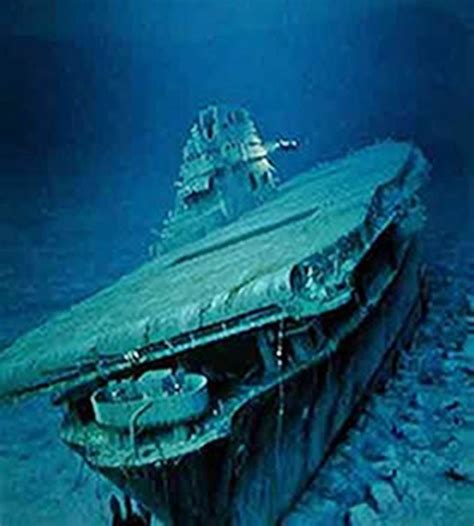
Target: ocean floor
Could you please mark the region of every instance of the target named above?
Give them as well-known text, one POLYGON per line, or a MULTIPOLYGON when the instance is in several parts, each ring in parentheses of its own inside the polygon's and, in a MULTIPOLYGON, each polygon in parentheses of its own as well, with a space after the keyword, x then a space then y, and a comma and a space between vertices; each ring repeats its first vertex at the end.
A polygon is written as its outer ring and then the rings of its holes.
POLYGON ((112 487, 103 479, 89 469, 81 459, 60 442, 58 435, 60 413, 54 411, 48 398, 43 397, 8 407, 2 407, 0 413, 0 526, 77 526, 81 525, 100 526, 109 525, 108 500, 112 487))

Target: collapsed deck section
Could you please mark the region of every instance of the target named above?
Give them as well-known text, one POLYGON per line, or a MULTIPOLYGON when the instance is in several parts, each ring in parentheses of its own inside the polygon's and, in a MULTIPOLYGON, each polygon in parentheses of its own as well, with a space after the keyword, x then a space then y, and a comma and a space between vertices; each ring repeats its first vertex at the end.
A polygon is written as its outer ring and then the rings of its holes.
POLYGON ((0 355, 0 397, 5 398, 45 389, 69 389, 133 372, 137 366, 152 366, 156 361, 288 318, 298 319, 331 310, 348 301, 353 293, 351 276, 358 263, 385 229, 398 218, 417 206, 416 194, 427 170, 427 163, 419 151, 410 144, 389 142, 367 148, 336 162, 327 164, 296 177, 285 184, 274 198, 229 225, 214 231, 198 241, 173 250, 151 262, 89 299, 60 314, 44 325, 20 338, 0 355))
MULTIPOLYGON (((347 305, 327 315, 308 319, 298 327, 275 328, 274 353, 280 348, 284 359, 279 369, 241 378, 237 383, 229 382, 227 396, 213 401, 213 412, 189 424, 160 429, 148 430, 143 426, 133 439, 128 429, 120 431, 102 426, 91 420, 86 422, 73 410, 63 428, 63 439, 83 456, 89 464, 152 509, 168 524, 274 524, 320 465, 333 442, 384 365, 389 364, 399 348, 408 344, 421 312, 422 276, 418 240, 405 231, 406 237, 387 253, 388 241, 396 232, 389 233, 359 269, 358 289, 361 294, 347 305)), ((248 339, 234 345, 243 355, 248 339)))

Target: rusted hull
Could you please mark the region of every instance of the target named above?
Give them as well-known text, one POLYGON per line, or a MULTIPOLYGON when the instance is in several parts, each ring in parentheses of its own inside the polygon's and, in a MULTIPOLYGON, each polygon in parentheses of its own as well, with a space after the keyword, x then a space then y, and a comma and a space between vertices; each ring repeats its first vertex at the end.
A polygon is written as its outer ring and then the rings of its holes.
POLYGON ((325 360, 299 373, 264 396, 250 401, 235 415, 232 434, 193 453, 160 465, 150 465, 139 468, 100 469, 103 474, 146 505, 167 524, 264 525, 276 523, 312 478, 345 425, 357 414, 358 408, 373 384, 381 378, 381 372, 391 366, 398 350, 411 340, 422 310, 422 281, 418 252, 411 251, 396 278, 361 325, 340 343, 338 349, 325 360))

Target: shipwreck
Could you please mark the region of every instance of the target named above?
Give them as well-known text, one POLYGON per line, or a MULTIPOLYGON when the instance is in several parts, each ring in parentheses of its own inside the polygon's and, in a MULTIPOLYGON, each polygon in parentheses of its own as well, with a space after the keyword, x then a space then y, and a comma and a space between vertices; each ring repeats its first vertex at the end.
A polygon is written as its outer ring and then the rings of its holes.
POLYGON ((423 310, 424 284, 419 235, 425 217, 420 192, 430 165, 413 144, 390 141, 374 144, 279 183, 271 158, 275 151, 297 149, 297 141, 282 139, 265 143, 249 114, 241 108, 211 106, 200 112, 190 131, 176 185, 176 202, 153 249, 153 259, 112 285, 23 336, 0 354, 0 397, 6 401, 44 391, 53 392, 53 402, 65 409, 60 437, 95 469, 170 525, 267 525, 277 523, 314 475, 339 434, 383 370, 410 341, 423 310))

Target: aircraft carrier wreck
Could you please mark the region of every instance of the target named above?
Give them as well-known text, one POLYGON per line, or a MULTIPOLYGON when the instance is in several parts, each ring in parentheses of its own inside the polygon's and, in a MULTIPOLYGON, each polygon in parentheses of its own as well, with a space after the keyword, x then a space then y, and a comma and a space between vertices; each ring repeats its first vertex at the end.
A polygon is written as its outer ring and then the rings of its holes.
POLYGON ((412 337, 424 307, 424 270, 418 241, 425 214, 418 194, 430 167, 420 151, 412 144, 388 141, 369 146, 344 158, 318 166, 279 185, 270 156, 277 150, 295 150, 297 141, 282 139, 265 143, 247 111, 239 108, 212 106, 200 112, 185 147, 177 187, 176 203, 153 250, 154 259, 121 280, 20 338, 0 356, 0 397, 6 400, 48 390, 65 409, 61 438, 93 467, 169 524, 274 524, 287 512, 321 465, 330 448, 383 369, 389 366, 397 353, 412 337))

